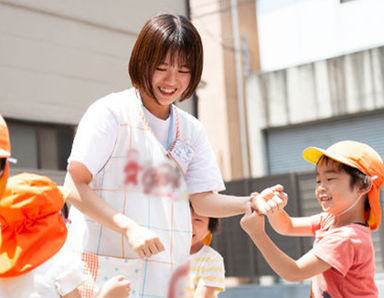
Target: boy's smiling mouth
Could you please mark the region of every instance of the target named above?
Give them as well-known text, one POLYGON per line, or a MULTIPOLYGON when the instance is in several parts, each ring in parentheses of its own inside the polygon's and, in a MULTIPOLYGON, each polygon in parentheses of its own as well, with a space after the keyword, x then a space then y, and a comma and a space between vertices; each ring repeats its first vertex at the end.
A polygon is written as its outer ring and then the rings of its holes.
POLYGON ((326 195, 322 195, 324 196, 320 196, 320 201, 323 202, 331 201, 332 199, 332 198, 326 195))

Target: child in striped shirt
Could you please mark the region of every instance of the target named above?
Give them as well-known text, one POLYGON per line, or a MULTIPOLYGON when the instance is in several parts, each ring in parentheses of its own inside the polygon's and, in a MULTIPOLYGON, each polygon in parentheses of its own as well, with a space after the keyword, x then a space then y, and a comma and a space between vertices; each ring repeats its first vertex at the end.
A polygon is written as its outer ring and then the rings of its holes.
POLYGON ((192 231, 192 243, 190 251, 190 270, 187 283, 186 294, 186 298, 209 297, 217 297, 218 292, 223 292, 225 289, 224 281, 225 277, 225 273, 223 257, 215 250, 209 246, 213 233, 218 230, 219 220, 220 219, 201 216, 195 213, 191 205, 192 231))

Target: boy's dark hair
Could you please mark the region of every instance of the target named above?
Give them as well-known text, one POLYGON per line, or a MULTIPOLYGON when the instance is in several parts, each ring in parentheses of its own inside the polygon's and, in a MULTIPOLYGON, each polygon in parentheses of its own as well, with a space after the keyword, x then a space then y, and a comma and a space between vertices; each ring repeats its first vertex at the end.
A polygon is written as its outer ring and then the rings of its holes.
MULTIPOLYGON (((217 218, 209 217, 208 230, 213 234, 218 231, 220 225, 220 221, 219 218, 217 218)), ((194 212, 195 212, 193 207, 191 203, 191 202, 189 203, 190 209, 194 212)))
POLYGON ((220 220, 218 218, 214 218, 210 217, 209 219, 209 223, 208 227, 209 231, 213 234, 218 231, 220 224, 220 220))
MULTIPOLYGON (((318 164, 323 161, 327 164, 331 162, 338 168, 336 169, 346 172, 351 177, 350 184, 351 187, 357 185, 361 188, 366 188, 370 185, 367 179, 367 175, 366 175, 356 168, 346 165, 335 160, 325 155, 324 155, 319 159, 318 164)), ((370 209, 369 201, 367 200, 368 196, 369 195, 366 195, 365 207, 365 211, 370 209)))
POLYGON ((162 63, 169 51, 171 61, 173 64, 175 56, 179 55, 180 61, 190 69, 191 75, 189 85, 181 96, 180 101, 192 96, 201 78, 203 63, 203 49, 201 39, 197 30, 189 20, 185 17, 180 15, 166 14, 161 14, 155 16, 148 20, 140 32, 133 48, 129 63, 129 73, 133 86, 141 88, 149 95, 155 98, 151 82, 153 74, 157 67, 162 63))

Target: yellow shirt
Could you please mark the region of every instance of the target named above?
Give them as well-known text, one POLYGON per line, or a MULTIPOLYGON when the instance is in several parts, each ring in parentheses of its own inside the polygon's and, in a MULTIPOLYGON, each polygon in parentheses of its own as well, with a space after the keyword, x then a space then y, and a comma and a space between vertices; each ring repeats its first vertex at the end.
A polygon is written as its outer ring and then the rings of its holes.
POLYGON ((187 282, 186 293, 186 298, 192 298, 196 290, 202 286, 213 287, 215 288, 215 295, 212 297, 217 297, 218 292, 223 292, 225 289, 225 273, 223 257, 219 253, 209 246, 204 245, 198 252, 190 256, 190 270, 187 282))

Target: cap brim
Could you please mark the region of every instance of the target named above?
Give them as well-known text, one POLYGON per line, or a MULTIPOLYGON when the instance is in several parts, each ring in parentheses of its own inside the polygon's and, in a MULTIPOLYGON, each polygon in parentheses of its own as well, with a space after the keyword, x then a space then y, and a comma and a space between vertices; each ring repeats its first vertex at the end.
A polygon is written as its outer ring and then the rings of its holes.
POLYGON ((350 166, 354 168, 360 168, 359 165, 355 164, 349 160, 339 155, 331 153, 326 150, 316 147, 309 147, 303 151, 303 158, 307 161, 315 164, 315 166, 323 155, 324 155, 330 158, 346 165, 350 166))

